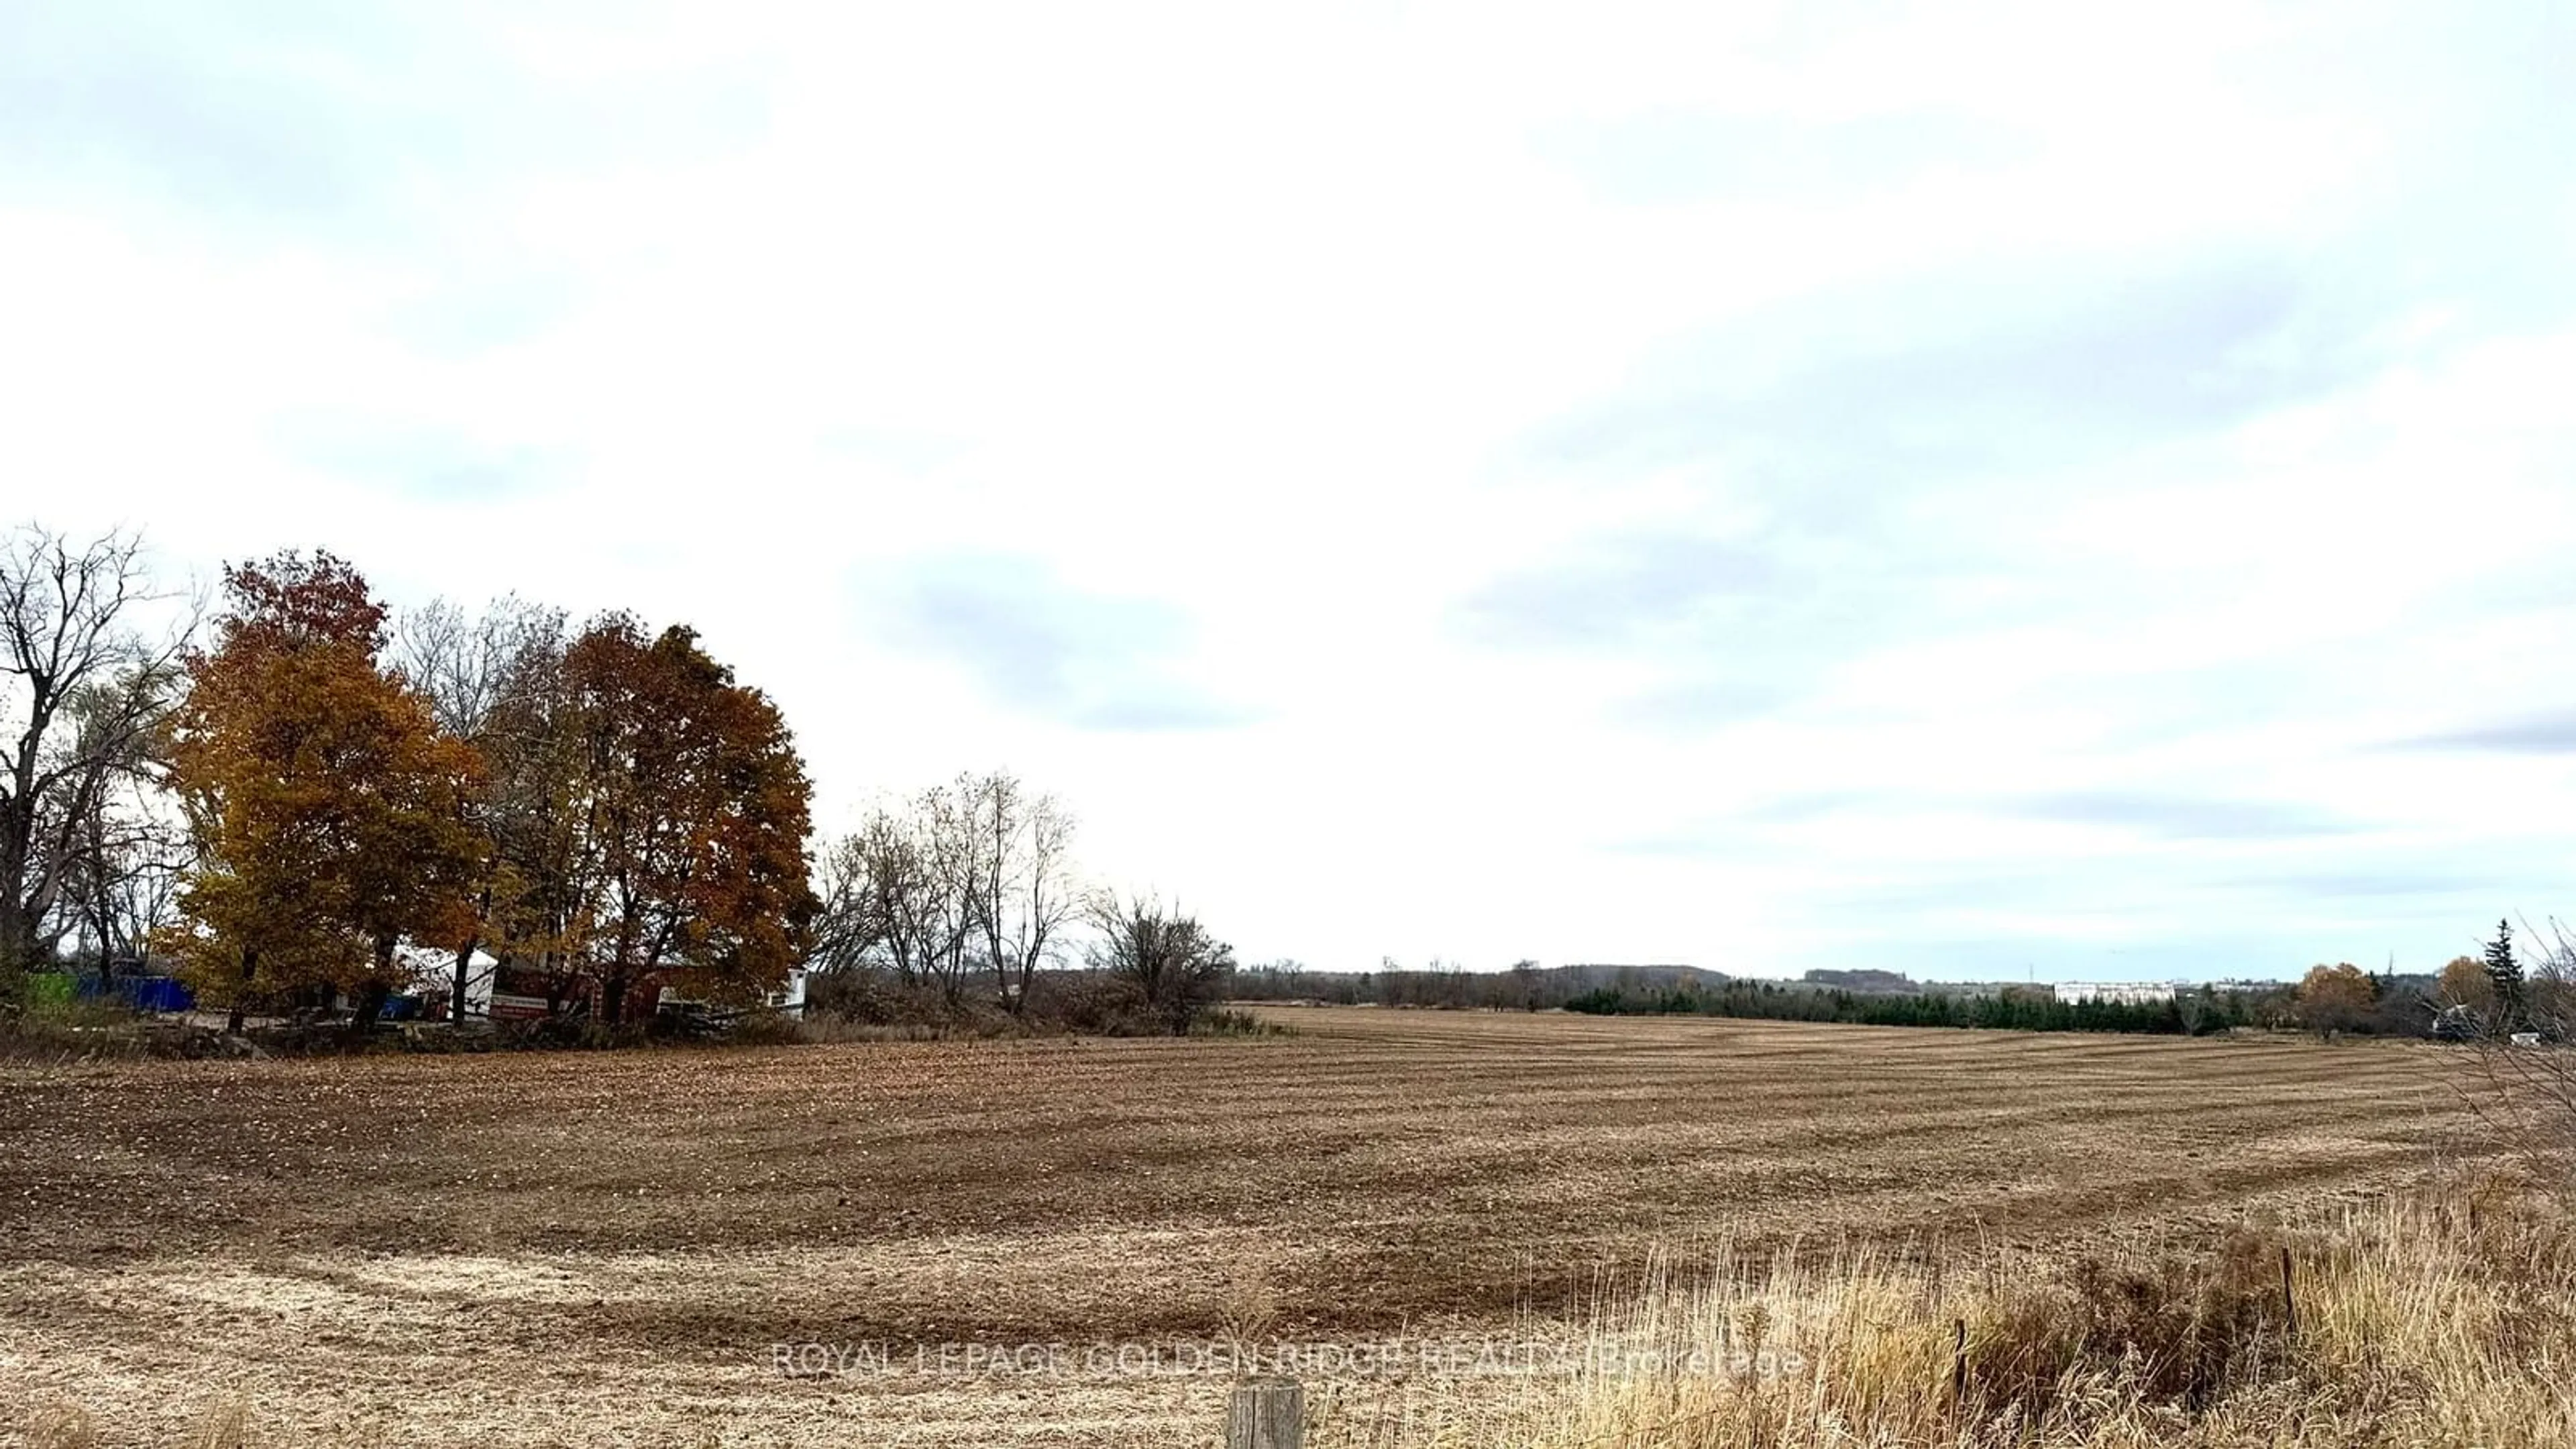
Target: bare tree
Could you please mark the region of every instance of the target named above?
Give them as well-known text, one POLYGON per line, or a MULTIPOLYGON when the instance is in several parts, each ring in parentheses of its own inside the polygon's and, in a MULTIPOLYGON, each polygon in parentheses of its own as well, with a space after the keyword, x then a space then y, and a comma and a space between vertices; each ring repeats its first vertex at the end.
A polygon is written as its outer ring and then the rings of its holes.
MULTIPOLYGON (((2524 922, 2523 933, 2539 946, 2540 958, 2523 984, 2525 999, 2522 1011, 2512 1016, 2491 996, 2482 1006, 2456 1002, 2445 1018, 2458 1023, 2469 1045, 2454 1087, 2496 1148, 2521 1158, 2538 1173, 2565 1181, 2576 1177, 2576 1049, 2576 938, 2567 925, 2553 918, 2543 930, 2524 922)), ((2510 926, 2500 941, 2510 945, 2510 926)), ((2459 972, 2462 987, 2470 973, 2459 972)))
POLYGON ((953 786, 925 791, 913 801, 910 826, 914 841, 917 888, 905 911, 924 971, 951 1003, 961 1000, 976 963, 967 951, 974 937, 978 849, 970 784, 963 777, 953 786))
POLYGON ((1050 795, 1031 796, 1019 780, 1005 771, 960 783, 960 796, 970 830, 971 914, 983 940, 985 962, 994 975, 996 994, 1008 1010, 1023 1014, 1035 972, 1053 956, 1062 931, 1075 916, 1078 903, 1071 875, 1072 816, 1050 795))
POLYGON ((179 894, 194 858, 193 839, 183 823, 157 811, 115 837, 106 867, 95 876, 99 898, 92 911, 102 949, 102 976, 111 976, 116 962, 125 960, 146 975, 152 971, 155 940, 178 919, 179 894))
POLYGON ((567 619, 563 610, 530 603, 513 594, 493 599, 479 616, 442 597, 401 617, 392 642, 395 666, 426 696, 440 730, 475 747, 486 773, 469 810, 488 847, 474 895, 478 927, 455 953, 449 1008, 452 1022, 467 1021, 475 955, 491 945, 495 959, 521 945, 544 954, 544 944, 564 934, 563 907, 546 888, 562 863, 555 858, 572 752, 563 682, 567 619))
POLYGON ((152 593, 138 536, 114 531, 84 543, 30 524, 0 543, 0 1008, 14 1001, 25 971, 52 960, 70 923, 61 908, 83 862, 83 830, 96 822, 106 794, 134 768, 173 700, 193 619, 150 639, 139 630, 137 616, 165 596, 152 593))
POLYGON ((478 742, 503 723, 506 709, 527 689, 531 656, 558 656, 564 647, 567 616, 563 610, 535 604, 508 593, 490 601, 481 615, 469 615, 460 605, 441 597, 405 614, 396 622, 392 661, 429 700, 439 728, 456 737, 478 742))
POLYGON ((953 997, 963 985, 964 949, 972 927, 963 817, 952 809, 945 793, 934 789, 895 808, 878 806, 857 831, 839 841, 826 855, 819 894, 823 903, 813 941, 814 963, 826 969, 887 968, 907 987, 935 982, 953 997))
POLYGON ((859 830, 841 839, 822 857, 817 888, 822 907, 813 938, 813 964, 823 970, 884 967, 906 985, 935 985, 954 1003, 980 973, 989 973, 997 999, 1014 1011, 1023 1010, 1033 976, 1059 953, 1063 932, 1080 911, 1071 869, 1072 816, 1051 796, 1035 795, 1006 771, 966 777, 872 812, 859 830))
POLYGON ((881 949, 905 986, 925 980, 936 949, 934 919, 938 913, 926 903, 933 886, 925 853, 909 818, 880 808, 851 842, 865 876, 862 898, 866 938, 881 949))
POLYGON ((1090 897, 1085 914, 1098 935, 1091 951, 1094 967, 1133 983, 1156 1020, 1174 1035, 1185 1034, 1195 1017, 1215 998, 1235 967, 1231 947, 1210 935, 1197 919, 1150 896, 1123 897, 1104 891, 1090 897))
POLYGON ((194 837, 182 812, 165 792, 155 737, 124 732, 119 719, 124 688, 86 689, 70 706, 77 749, 106 762, 106 787, 89 793, 64 840, 70 867, 47 936, 65 928, 92 953, 104 988, 111 983, 121 960, 148 970, 153 934, 176 919, 177 896, 184 873, 194 862, 194 837))
MULTIPOLYGON (((818 911, 810 939, 809 969, 829 972, 861 970, 876 963, 885 942, 884 917, 876 892, 879 875, 872 858, 869 832, 864 830, 840 838, 820 855, 816 888, 818 911)), ((875 826, 882 815, 870 821, 875 826)))

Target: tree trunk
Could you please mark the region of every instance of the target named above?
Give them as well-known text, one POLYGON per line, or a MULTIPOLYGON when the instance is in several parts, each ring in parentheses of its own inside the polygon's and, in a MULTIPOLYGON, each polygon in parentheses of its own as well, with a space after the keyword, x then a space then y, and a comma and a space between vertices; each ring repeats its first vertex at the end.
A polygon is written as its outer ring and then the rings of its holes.
POLYGON ((23 880, 23 867, 14 868, 0 861, 0 878, 14 875, 17 879, 0 879, 0 1009, 20 1003, 25 976, 33 964, 35 933, 18 893, 23 880))
POLYGON ((245 949, 242 954, 242 962, 235 994, 228 1018, 227 1033, 238 1036, 243 1033, 246 1021, 246 1003, 256 971, 258 955, 256 949, 245 949))
POLYGON ((92 885, 94 911, 93 924, 97 934, 99 997, 102 1001, 112 999, 115 970, 114 961, 116 950, 113 940, 112 915, 103 879, 94 879, 92 885))
POLYGON ((22 770, 0 803, 0 982, 13 981, 31 968, 37 923, 26 899, 34 819, 28 772, 22 770))
POLYGON ((621 975, 604 980, 600 987, 600 1019, 602 1024, 613 1028, 621 1023, 626 983, 621 975))
POLYGON ((469 977, 471 962, 477 943, 470 939, 457 953, 450 1011, 452 1024, 461 1028, 467 1023, 469 1006, 469 977))
POLYGON ((389 983, 380 978, 371 978, 362 985, 353 1004, 353 1015, 347 1031, 352 1038, 363 1039, 370 1035, 390 995, 389 983))
POLYGON ((354 1010, 347 1032, 352 1038, 363 1039, 371 1033, 389 997, 396 940, 390 933, 377 936, 374 948, 373 969, 358 991, 353 1002, 354 1010))

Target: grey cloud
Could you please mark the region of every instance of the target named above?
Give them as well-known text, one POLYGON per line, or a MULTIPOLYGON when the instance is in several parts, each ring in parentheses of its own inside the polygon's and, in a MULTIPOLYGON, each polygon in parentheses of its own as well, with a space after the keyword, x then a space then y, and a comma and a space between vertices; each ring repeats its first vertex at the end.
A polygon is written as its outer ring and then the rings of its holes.
POLYGON ((2576 754, 2576 711, 2558 714, 2529 717, 2398 741, 2394 747, 2411 750, 2477 752, 2539 755, 2576 754))
POLYGON ((104 4, 12 7, 0 14, 0 89, 12 98, 0 118, 0 156, 16 177, 90 182, 109 177, 150 186, 184 205, 213 211, 314 221, 347 212, 398 178, 405 155, 435 141, 435 129, 416 127, 404 149, 367 144, 384 138, 391 89, 363 83, 366 54, 424 41, 403 35, 381 15, 362 17, 354 6, 273 7, 257 31, 227 26, 207 6, 104 4))
POLYGON ((0 187, 93 196, 102 188, 255 227, 291 227, 299 237, 354 233, 379 246, 410 242, 415 211, 457 207, 455 189, 548 167, 640 153, 664 162, 765 126, 765 102, 754 78, 715 66, 588 82, 576 92, 516 67, 462 6, 291 3, 239 6, 99 0, 81 4, 0 6, 0 187))
POLYGON ((1899 489, 1973 472, 2007 472, 2066 462, 2144 441, 2221 428, 2356 376, 2352 342, 2363 321, 2310 305, 2291 266, 2261 259, 2224 261, 2157 275, 2047 281, 2029 277, 1916 278, 1894 288, 1810 301, 1740 323, 1649 369, 1638 398, 1562 424, 1536 441, 1539 458, 1558 467, 1654 467, 1686 462, 1720 463, 1763 484, 1773 503, 1814 516, 1850 515, 1899 489), (1911 322, 1890 338, 1889 317, 1911 322))
POLYGON ((2036 820, 2123 828, 2162 838, 2185 840, 2233 840, 2290 838, 2348 833, 2359 828, 2355 823, 2321 809, 2284 802, 2152 793, 2102 792, 2070 792, 1997 803, 2001 812, 2036 820))
POLYGON ((2382 899, 2394 897, 2449 896, 2492 890, 2495 878, 2436 868, 2366 867, 2267 876, 2249 884, 2262 891, 2348 899, 2382 899))
POLYGON ((991 697, 1012 708, 1094 730, 1149 731, 1219 728, 1244 722, 1246 713, 1207 693, 1177 673, 1177 657, 1191 641, 1186 611, 1160 600, 1095 593, 1064 583, 1043 561, 1005 556, 957 556, 931 561, 860 583, 863 606, 901 648, 958 665, 991 697))
POLYGON ((1620 702, 1616 713, 1630 722, 1655 728, 1692 732, 1767 715, 1793 704, 1812 682, 1813 672, 1781 662, 1768 667, 1731 667, 1722 663, 1689 665, 1675 681, 1640 692, 1620 702))
POLYGON ((402 423, 372 424, 351 420, 304 417, 287 420, 281 427, 280 445, 292 456, 312 466, 363 483, 386 485, 414 498, 446 503, 486 503, 556 487, 566 463, 561 455, 530 445, 495 445, 479 442, 446 429, 402 423))
POLYGON ((1660 664, 1669 677, 1616 707, 1629 721, 1652 728, 1700 729, 1780 708, 1815 690, 1829 673, 1867 654, 1948 634, 2027 622, 2032 603, 1981 583, 2026 569, 1973 527, 1952 527, 1951 496, 1994 510, 2060 466, 2190 439, 2321 392, 2361 374, 2363 311, 2309 296, 2292 267, 2257 256, 2126 277, 1962 276, 1922 279, 1794 302, 1702 339, 1647 367, 1628 400, 1570 420, 1532 443, 1543 465, 1570 477, 1675 472, 1760 520, 1755 533, 1722 541, 1614 537, 1496 578, 1460 605, 1461 632, 1488 647, 1619 651, 1660 664))
POLYGON ((1720 816, 1678 822, 1609 842, 1611 848, 1625 854, 1703 860, 1758 860, 1777 852, 1760 827, 1803 824, 1851 813, 1865 813, 1873 807, 1905 808, 1912 797, 1883 792, 1848 790, 1807 792, 1775 797, 1720 816))
POLYGON ((1643 634, 1702 621, 1712 610, 1761 597, 1783 587, 1787 580, 1778 559, 1756 546, 1734 541, 1649 536, 1606 540, 1572 559, 1531 568, 1496 579, 1472 595, 1461 607, 1461 622, 1472 636, 1508 645, 1586 648, 1629 641, 1643 634))
MULTIPOLYGON (((1764 828, 1849 819, 1864 829, 1870 817, 1902 818, 1965 813, 2124 829, 2160 839, 2215 841, 2323 837, 2355 834, 2362 826, 2344 817, 2303 805, 2275 801, 2156 792, 2068 792, 1999 799, 1952 794, 1934 790, 1892 789, 1807 792, 1776 797, 1724 816, 1683 823, 1625 840, 1619 848, 1638 854, 1733 857, 1754 850, 1764 838, 1764 828)), ((2358 870, 2337 875, 2310 873, 2294 880, 2359 892, 2375 881, 2446 881, 2444 873, 2406 872, 2393 868, 2383 872, 2358 870)), ((1975 898, 1984 889, 1963 892, 1956 881, 1942 881, 1936 889, 1944 897, 1975 898)), ((2034 877, 2025 870, 2010 877, 2027 896, 2034 877)))
POLYGON ((1698 730, 1783 709, 1816 687, 1823 675, 1860 654, 1970 617, 1946 597, 1939 580, 1956 563, 1872 558, 1842 545, 1774 530, 1749 540, 1637 535, 1602 538, 1553 560, 1501 574, 1470 594, 1454 608, 1451 624, 1466 641, 1491 648, 1648 659, 1665 673, 1662 681, 1611 703, 1614 714, 1650 729, 1698 730))

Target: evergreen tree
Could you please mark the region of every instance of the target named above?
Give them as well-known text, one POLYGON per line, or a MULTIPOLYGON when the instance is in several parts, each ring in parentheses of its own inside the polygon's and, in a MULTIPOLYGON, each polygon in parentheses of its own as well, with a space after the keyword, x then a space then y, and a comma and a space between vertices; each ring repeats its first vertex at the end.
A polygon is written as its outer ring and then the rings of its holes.
POLYGON ((2496 1008, 2503 1029, 2512 1030, 2520 1025, 2523 1015, 2525 977, 2523 969, 2514 954, 2510 921, 2500 921, 2498 937, 2487 947, 2484 963, 2485 973, 2493 988, 2496 1008))

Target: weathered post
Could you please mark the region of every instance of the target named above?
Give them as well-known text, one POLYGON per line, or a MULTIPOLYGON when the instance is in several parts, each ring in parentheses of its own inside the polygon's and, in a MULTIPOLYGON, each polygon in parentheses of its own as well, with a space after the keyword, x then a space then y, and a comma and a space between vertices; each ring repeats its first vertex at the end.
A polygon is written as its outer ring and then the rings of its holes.
POLYGON ((1954 1349, 1951 1380, 1951 1401, 1954 1406, 1964 1405, 1967 1391, 1967 1363, 1966 1348, 1967 1326, 1963 1317, 1954 1320, 1954 1349))
POLYGON ((1303 1420, 1303 1387, 1293 1379, 1251 1380, 1235 1386, 1229 1406, 1225 1449, 1301 1449, 1303 1420))

